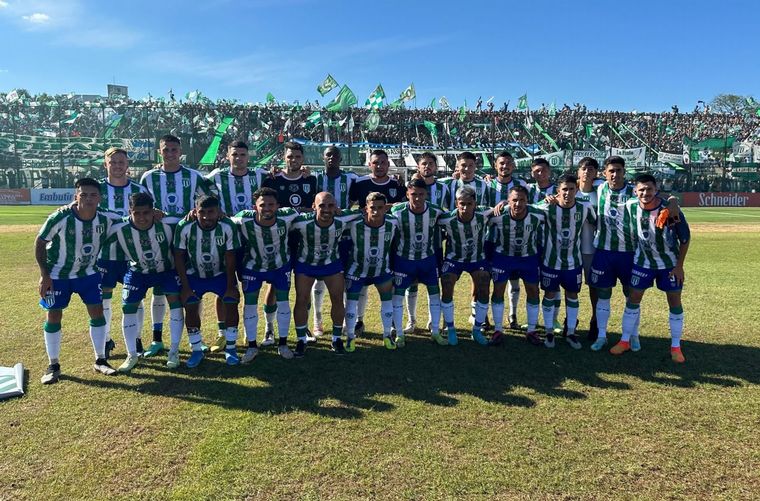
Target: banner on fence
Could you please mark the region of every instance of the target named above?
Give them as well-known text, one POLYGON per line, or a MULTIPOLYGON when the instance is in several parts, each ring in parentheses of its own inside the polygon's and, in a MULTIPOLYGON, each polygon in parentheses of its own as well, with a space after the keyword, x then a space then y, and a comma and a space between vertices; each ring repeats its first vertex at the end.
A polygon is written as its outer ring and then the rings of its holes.
POLYGON ((151 161, 155 158, 156 144, 154 139, 147 138, 121 139, 117 138, 73 137, 57 137, 22 135, 15 136, 11 133, 0 132, 0 153, 15 155, 23 162, 29 160, 59 166, 62 160, 64 165, 71 165, 83 163, 102 163, 103 152, 110 147, 115 147, 127 150, 128 158, 131 162, 151 161))
POLYGON ((25 205, 30 204, 31 197, 30 196, 30 189, 0 189, 0 205, 25 205))
POLYGON ((74 198, 75 189, 61 188, 57 189, 31 189, 31 205, 64 205, 72 202, 74 198))
POLYGON ((681 194, 681 205, 684 207, 760 207, 760 193, 740 192, 730 193, 732 192, 689 192, 681 194))
POLYGON ((659 152, 657 158, 658 162, 665 163, 665 164, 669 163, 682 164, 683 162, 683 153, 677 153, 659 152))
POLYGON ((529 157, 519 158, 515 160, 516 167, 520 168, 529 167, 533 159, 538 158, 543 158, 547 160, 552 168, 558 168, 566 166, 565 157, 565 150, 559 150, 561 151, 541 155, 537 155, 533 157, 529 157))

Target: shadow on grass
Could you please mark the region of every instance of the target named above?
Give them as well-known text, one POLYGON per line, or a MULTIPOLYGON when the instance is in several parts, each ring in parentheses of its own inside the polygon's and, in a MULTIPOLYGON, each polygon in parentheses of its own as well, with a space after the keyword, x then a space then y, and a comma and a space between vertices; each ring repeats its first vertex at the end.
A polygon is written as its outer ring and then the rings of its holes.
POLYGON ((227 367, 220 355, 208 356, 198 368, 190 370, 183 366, 173 372, 164 367, 165 358, 142 360, 130 375, 89 379, 67 376, 66 379, 83 385, 112 388, 261 413, 281 413, 300 411, 341 419, 358 419, 368 412, 385 412, 395 408, 383 398, 394 395, 436 406, 456 406, 461 395, 469 395, 490 402, 507 406, 530 407, 543 397, 583 400, 590 389, 629 390, 632 386, 617 379, 630 377, 662 386, 688 388, 704 384, 728 387, 760 383, 760 349, 753 347, 684 342, 687 364, 679 365, 670 362, 669 339, 642 338, 643 351, 614 358, 606 352, 591 353, 586 342, 583 350, 574 351, 560 337, 554 350, 529 345, 520 337, 511 334, 501 348, 486 348, 464 339, 455 347, 437 346, 423 336, 408 336, 407 347, 391 352, 379 345, 377 338, 360 339, 355 353, 338 356, 329 351, 329 341, 323 337, 317 345, 310 345, 304 359, 282 360, 272 348, 264 350, 252 364, 227 367), (566 386, 583 387, 582 392, 566 386))

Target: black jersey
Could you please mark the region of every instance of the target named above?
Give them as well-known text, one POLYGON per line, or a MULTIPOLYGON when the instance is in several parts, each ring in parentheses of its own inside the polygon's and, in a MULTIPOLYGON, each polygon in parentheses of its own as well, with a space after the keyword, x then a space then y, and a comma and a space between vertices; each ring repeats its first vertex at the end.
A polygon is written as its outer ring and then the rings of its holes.
POLYGON ((377 183, 368 175, 357 178, 350 188, 350 198, 352 202, 357 202, 360 208, 366 207, 366 197, 372 192, 378 192, 385 195, 388 203, 392 203, 399 202, 404 200, 405 190, 394 178, 390 178, 383 183, 377 183))
POLYGON ((302 175, 295 179, 289 179, 281 172, 273 177, 264 178, 263 186, 274 189, 277 193, 277 199, 280 207, 291 207, 295 208, 312 207, 317 190, 317 182, 316 177, 311 175, 307 176, 302 175))

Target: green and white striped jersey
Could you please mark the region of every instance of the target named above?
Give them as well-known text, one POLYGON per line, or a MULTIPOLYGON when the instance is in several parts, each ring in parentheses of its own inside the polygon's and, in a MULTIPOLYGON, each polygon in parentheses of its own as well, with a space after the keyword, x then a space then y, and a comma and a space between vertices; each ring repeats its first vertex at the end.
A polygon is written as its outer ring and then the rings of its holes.
POLYGON ((456 201, 456 193, 457 189, 463 186, 470 186, 474 188, 476 193, 476 204, 482 206, 487 206, 491 197, 489 185, 486 181, 476 175, 472 180, 466 182, 460 179, 448 179, 447 182, 449 187, 448 200, 449 204, 447 208, 450 209, 454 209, 456 201))
POLYGON ((486 240, 488 221, 493 211, 490 207, 478 206, 475 210, 473 217, 468 223, 460 219, 456 209, 441 216, 437 224, 444 230, 446 241, 446 259, 462 263, 472 263, 486 260, 484 244, 486 240))
POLYGON ((512 177, 510 183, 502 183, 496 178, 492 179, 488 184, 489 188, 488 192, 489 194, 488 207, 494 207, 500 202, 508 200, 509 192, 514 186, 522 186, 527 188, 526 182, 518 178, 512 177))
POLYGON ((551 195, 557 193, 555 184, 551 184, 545 188, 540 188, 537 183, 533 183, 527 185, 529 193, 528 202, 532 204, 537 204, 543 201, 547 195, 551 195))
POLYGON ((252 194, 262 186, 262 178, 270 173, 266 170, 262 169, 248 169, 247 173, 243 175, 235 175, 230 167, 216 169, 209 174, 206 178, 210 184, 209 188, 219 197, 222 211, 228 215, 233 215, 253 207, 252 194))
POLYGON ((597 189, 597 210, 599 217, 594 243, 595 248, 611 251, 626 252, 633 252, 635 248, 632 223, 625 208, 628 200, 636 198, 632 185, 626 185, 620 190, 612 190, 608 183, 604 182, 597 189))
MULTIPOLYGON (((594 241, 597 226, 587 222, 583 225, 581 249, 582 254, 593 254, 595 250, 594 241)), ((576 201, 590 204, 595 210, 598 210, 598 197, 597 188, 605 181, 601 179, 595 179, 593 183, 593 189, 589 192, 582 192, 579 184, 576 194, 576 201)))
POLYGON ((389 258, 393 240, 397 232, 396 221, 393 217, 387 217, 382 225, 378 227, 373 227, 367 224, 363 218, 349 223, 347 233, 352 242, 351 252, 347 268, 347 275, 360 278, 376 277, 390 272, 389 258))
POLYGON ((398 222, 398 244, 395 250, 395 254, 409 260, 421 260, 435 254, 436 234, 438 230, 437 225, 438 219, 446 213, 441 207, 426 202, 425 210, 420 214, 416 214, 411 211, 409 201, 392 207, 392 215, 398 222))
POLYGON ((362 211, 345 210, 341 216, 336 216, 332 224, 326 227, 322 227, 318 224, 314 213, 302 215, 294 221, 291 231, 301 235, 297 251, 297 261, 313 266, 323 266, 333 263, 339 259, 338 250, 338 243, 351 222, 363 217, 362 211))
POLYGON ((114 233, 110 238, 115 239, 128 260, 130 270, 142 274, 159 273, 174 269, 174 262, 172 246, 174 232, 179 219, 166 216, 146 230, 139 230, 130 222, 122 223, 114 228, 114 233))
POLYGON ((198 171, 182 165, 179 170, 173 173, 167 173, 159 167, 155 168, 144 173, 139 182, 148 190, 154 200, 154 206, 167 214, 181 217, 188 213, 194 206, 196 197, 205 194, 210 194, 209 182, 198 171))
POLYGON ((225 273, 225 251, 234 251, 240 247, 239 237, 235 224, 228 218, 222 218, 212 229, 204 230, 197 221, 188 222, 179 224, 176 230, 174 240, 174 248, 183 250, 187 252, 186 265, 187 274, 197 276, 201 278, 212 278, 221 274, 225 273))
POLYGON ((582 262, 580 249, 581 241, 581 233, 583 224, 587 221, 595 224, 596 218, 595 211, 590 205, 577 201, 572 207, 563 208, 558 205, 550 204, 542 208, 546 216, 543 263, 546 267, 557 270, 567 270, 582 267, 582 262))
POLYGON ((288 234, 294 221, 300 214, 294 209, 290 208, 277 209, 274 225, 268 226, 263 226, 256 221, 256 210, 241 211, 232 218, 239 230, 242 237, 245 253, 244 266, 248 271, 259 272, 273 271, 284 266, 289 262, 288 245, 288 234))
POLYGON ((440 180, 436 180, 435 183, 427 185, 428 196, 427 201, 432 204, 441 207, 449 207, 450 203, 449 198, 449 185, 440 180))
POLYGON ((634 263, 644 268, 658 270, 673 268, 677 263, 681 244, 688 242, 690 238, 690 231, 684 215, 679 211, 681 222, 672 227, 667 226, 662 229, 656 228, 656 221, 661 210, 667 207, 667 202, 661 199, 658 207, 652 210, 643 209, 636 198, 627 202, 625 209, 631 221, 635 235, 636 247, 634 257, 634 263))
POLYGON ((317 184, 317 192, 321 192, 325 191, 330 193, 336 198, 337 206, 341 209, 349 209, 351 205, 349 194, 351 186, 359 176, 355 173, 341 170, 337 177, 330 177, 324 172, 316 174, 317 184))
POLYGON ((522 219, 513 219, 508 210, 500 216, 491 217, 489 221, 489 236, 495 244, 494 250, 502 255, 523 257, 537 255, 539 249, 541 229, 545 223, 546 214, 543 209, 528 204, 526 216, 522 219))
POLYGON ((133 194, 147 191, 143 186, 136 182, 131 180, 124 186, 117 186, 110 184, 106 178, 99 180, 100 186, 101 201, 99 205, 99 209, 103 209, 117 213, 122 216, 129 216, 129 196, 133 194))
POLYGON ((47 258, 46 267, 52 279, 70 279, 88 276, 98 273, 96 265, 101 250, 106 244, 108 238, 112 231, 112 226, 117 225, 120 219, 116 214, 109 214, 99 210, 91 220, 83 220, 78 217, 73 208, 68 207, 56 211, 49 216, 38 233, 38 237, 46 242, 47 258))

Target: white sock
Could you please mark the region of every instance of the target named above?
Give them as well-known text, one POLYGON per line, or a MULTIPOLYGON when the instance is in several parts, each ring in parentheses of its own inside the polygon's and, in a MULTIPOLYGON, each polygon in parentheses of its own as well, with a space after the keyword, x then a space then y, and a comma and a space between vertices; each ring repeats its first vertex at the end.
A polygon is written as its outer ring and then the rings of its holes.
POLYGON ((243 308, 243 323, 247 342, 257 341, 257 333, 259 317, 258 308, 258 304, 250 304, 252 305, 245 304, 243 308))
POLYGON ((671 338, 671 347, 675 348, 680 347, 680 342, 682 335, 683 331, 684 319, 684 313, 672 313, 672 311, 669 315, 669 322, 671 338))
POLYGON ((406 300, 406 308, 408 317, 412 323, 416 324, 416 320, 418 297, 418 291, 411 291, 407 289, 405 294, 406 300))
POLYGON ((596 311, 596 315, 598 331, 598 338, 606 338, 609 319, 611 311, 610 306, 610 298, 600 298, 597 300, 596 311))
POLYGON ((350 338, 355 336, 355 327, 357 322, 358 300, 356 299, 349 299, 346 301, 345 318, 345 329, 346 335, 350 338))
POLYGON ((229 327, 225 329, 226 349, 234 349, 237 341, 238 335, 238 329, 234 327, 229 327))
POLYGON ((144 300, 141 300, 138 306, 137 313, 136 311, 137 319, 137 324, 138 328, 137 335, 137 339, 141 338, 141 334, 145 315, 144 300))
POLYGON ((481 327, 484 322, 487 314, 488 308, 488 303, 483 303, 478 301, 476 302, 475 325, 481 327))
POLYGON ((517 311, 520 295, 519 278, 514 280, 509 280, 508 284, 509 306, 509 312, 510 318, 517 315, 517 311))
POLYGON ((368 287, 364 286, 360 292, 357 308, 357 321, 363 318, 366 312, 368 300, 368 287))
POLYGON ((96 359, 103 358, 105 357, 105 344, 106 342, 105 325, 99 326, 93 326, 91 325, 89 329, 91 339, 96 359))
POLYGON ((287 338, 289 333, 290 326, 291 320, 291 310, 288 301, 277 301, 277 306, 278 306, 276 314, 277 315, 278 333, 278 337, 283 338, 287 338))
POLYGON ((164 318, 166 314, 167 302, 166 296, 159 296, 153 295, 152 299, 151 308, 151 318, 153 324, 163 323, 164 318))
POLYGON ((393 323, 393 316, 394 312, 392 300, 381 301, 381 315, 382 323, 383 327, 384 337, 390 337, 393 323))
POLYGON ((503 332, 504 328, 504 302, 502 301, 497 302, 492 299, 491 306, 494 324, 494 330, 496 331, 503 332))
POLYGON ((527 332, 531 332, 535 331, 538 321, 540 306, 538 302, 536 303, 526 302, 527 320, 527 332))
POLYGON ((621 341, 625 342, 629 342, 631 337, 635 331, 635 327, 640 315, 640 307, 630 308, 627 304, 623 313, 622 326, 622 332, 621 341))
POLYGON ((394 294, 392 301, 393 307, 393 316, 394 324, 397 330, 397 336, 403 336, 403 330, 404 326, 403 324, 404 296, 394 294))
POLYGON ((441 308, 444 320, 447 327, 451 327, 454 326, 454 307, 453 302, 448 302, 441 301, 441 308))
POLYGON ((578 300, 566 299, 566 309, 567 331, 567 335, 574 335, 579 312, 579 304, 578 300))
POLYGON ((58 360, 60 356, 60 350, 61 340, 62 334, 60 329, 56 332, 50 332, 44 331, 44 336, 46 349, 51 365, 53 362, 53 360, 58 360))
POLYGON ((274 324, 277 313, 277 311, 266 311, 266 304, 264 309, 265 315, 265 328, 266 332, 274 332, 274 324))
POLYGON ((554 312, 554 300, 550 299, 544 298, 542 302, 542 306, 544 325, 547 334, 553 334, 554 312))
POLYGON ((170 320, 170 343, 171 350, 175 351, 179 349, 180 342, 182 337, 182 333, 184 328, 184 310, 179 306, 178 308, 170 308, 170 312, 169 316, 170 320))
POLYGON ((188 330, 188 337, 191 347, 192 351, 196 352, 197 351, 201 351, 202 345, 202 335, 200 330, 196 328, 188 330))
POLYGON ((322 325, 322 311, 326 288, 324 281, 318 280, 315 281, 311 291, 312 311, 313 312, 314 326, 322 325))
POLYGON ((471 307, 471 316, 474 317, 476 313, 476 308, 477 304, 476 301, 472 300, 470 305, 471 307))
MULTIPOLYGON (((428 294, 429 309, 431 320, 431 330, 432 334, 438 334, 440 330, 440 323, 441 307, 440 294, 428 294)), ((416 299, 415 301, 415 308, 416 306, 416 299)))
POLYGON ((102 300, 103 314, 106 322, 105 326, 105 330, 106 340, 111 340, 111 330, 112 308, 112 298, 105 298, 102 300))
POLYGON ((141 326, 138 322, 138 313, 124 313, 122 320, 122 331, 124 339, 126 352, 131 356, 137 356, 136 341, 141 326))

